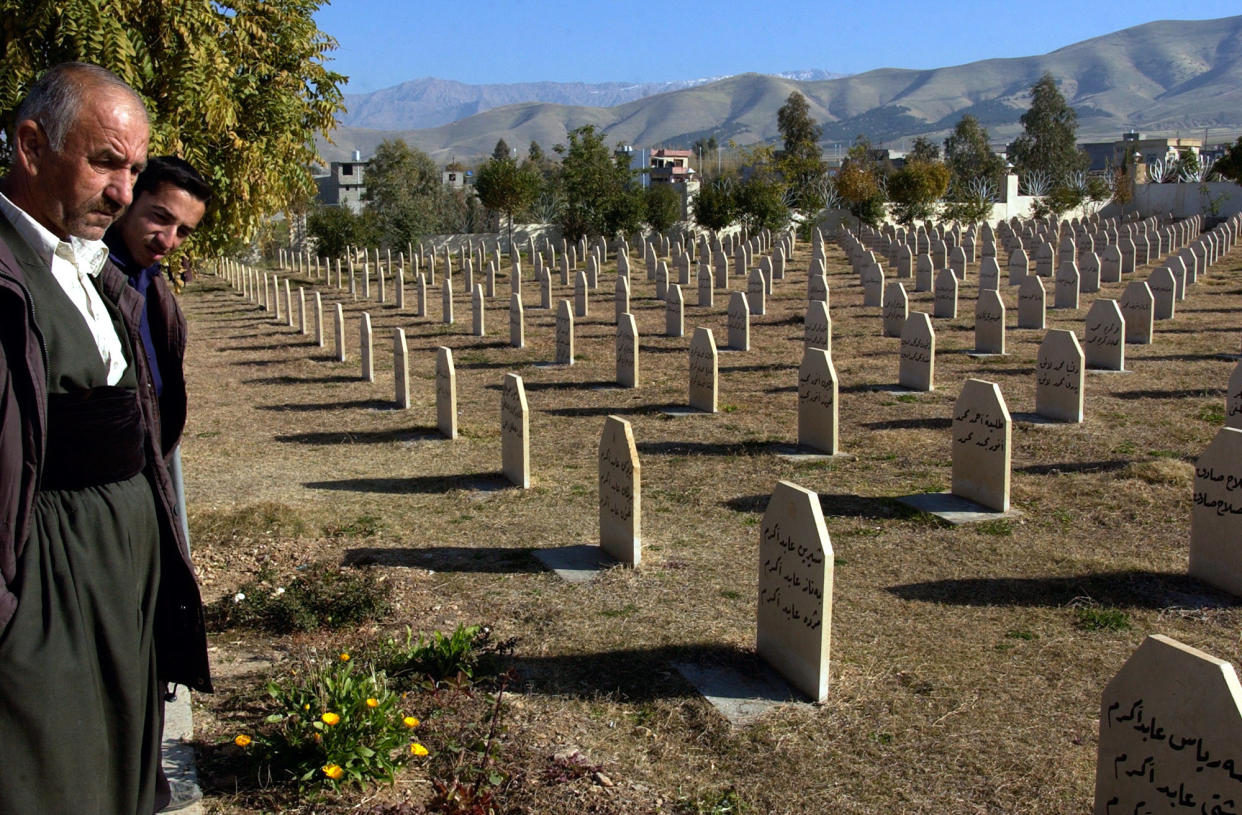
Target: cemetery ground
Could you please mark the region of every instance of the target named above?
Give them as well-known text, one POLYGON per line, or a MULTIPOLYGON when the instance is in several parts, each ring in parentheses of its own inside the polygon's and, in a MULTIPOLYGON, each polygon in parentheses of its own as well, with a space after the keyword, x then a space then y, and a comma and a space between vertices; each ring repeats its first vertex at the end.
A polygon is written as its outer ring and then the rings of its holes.
MULTIPOLYGON (((392 587, 390 612, 339 630, 277 635, 233 627, 210 634, 217 693, 195 696, 195 726, 207 812, 380 812, 397 802, 426 803, 453 763, 452 746, 487 730, 494 680, 481 680, 473 697, 448 690, 411 693, 429 757, 410 762, 389 785, 316 798, 260 781, 233 737, 257 727, 268 681, 389 637, 481 623, 506 647, 497 660, 512 676, 502 700, 502 729, 493 745, 497 811, 540 813, 752 812, 1086 813, 1092 808, 1100 692, 1148 633, 1162 633, 1236 664, 1242 656, 1242 608, 1230 597, 1186 576, 1193 463, 1223 423, 1225 387, 1242 339, 1242 249, 1221 259, 1156 328, 1153 345, 1126 347, 1126 373, 1087 373, 1083 424, 1033 423, 1036 353, 1045 331, 1016 329, 1016 287, 1000 286, 1007 310, 1007 356, 971 358, 977 263, 970 266, 955 319, 936 319, 935 391, 895 393, 899 339, 882 337, 881 309, 862 306, 862 289, 838 247, 828 246, 833 358, 840 381, 840 448, 853 458, 799 463, 778 455, 796 440, 797 369, 801 359, 810 245, 802 241, 762 315, 751 317, 751 351, 719 353, 719 413, 671 417, 664 411, 687 404, 687 344, 695 326, 710 326, 724 348, 726 295, 705 309, 686 286, 686 336, 666 339, 664 308, 634 257, 631 302, 640 335, 640 388, 615 387, 612 259, 575 330, 576 364, 553 367, 553 311, 541 310, 525 257, 526 348, 508 347, 508 284, 487 308, 488 337, 470 336, 469 299, 457 286, 457 324, 440 323, 438 286, 423 319, 395 307, 358 301, 318 281, 325 305, 345 301, 348 362, 335 362, 329 319, 323 349, 208 274, 181 298, 190 323, 191 412, 183 444, 193 546, 207 601, 231 603, 246 581, 274 593, 299 576, 342 568, 392 587), (782 478, 819 494, 835 557, 829 694, 826 704, 776 707, 746 726, 731 726, 673 667, 686 662, 754 670, 758 527, 769 494, 782 478), (896 497, 950 488, 950 411, 968 376, 997 382, 1014 417, 1011 517, 958 527, 904 507, 896 497), (569 583, 542 566, 532 551, 598 542, 597 445, 608 414, 631 421, 642 469, 642 564, 608 568, 586 583, 569 583), (500 388, 508 371, 523 376, 530 409, 531 489, 508 487, 500 474, 500 388), (436 432, 434 363, 438 345, 454 349, 461 437, 447 441, 436 432), (410 344, 412 408, 393 409, 391 331, 403 326, 410 344), (375 323, 376 382, 359 379, 358 318, 365 309, 375 323)), ((1068 310, 1048 310, 1048 326, 1078 332, 1094 297, 1115 297, 1148 267, 1068 310)), ((915 292, 909 279, 911 310, 931 312, 931 292, 915 292)), ((554 300, 572 297, 572 287, 556 286, 554 300)), ((463 763, 483 761, 467 747, 463 763)))

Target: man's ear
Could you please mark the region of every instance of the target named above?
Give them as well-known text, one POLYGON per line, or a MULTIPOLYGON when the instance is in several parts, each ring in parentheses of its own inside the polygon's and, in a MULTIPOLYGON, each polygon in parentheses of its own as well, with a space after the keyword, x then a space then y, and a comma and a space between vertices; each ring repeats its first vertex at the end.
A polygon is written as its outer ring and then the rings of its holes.
POLYGON ((15 131, 15 160, 30 177, 36 176, 39 168, 50 149, 50 145, 41 126, 34 119, 25 119, 17 124, 15 131))

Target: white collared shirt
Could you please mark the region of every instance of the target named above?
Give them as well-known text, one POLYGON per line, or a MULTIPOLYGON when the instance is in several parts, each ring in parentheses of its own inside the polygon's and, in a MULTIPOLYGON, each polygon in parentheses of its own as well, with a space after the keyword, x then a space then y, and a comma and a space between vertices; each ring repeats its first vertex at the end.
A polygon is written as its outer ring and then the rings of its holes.
POLYGON ((68 242, 63 241, 0 193, 0 210, 43 263, 49 266, 54 278, 81 314, 93 338, 107 370, 107 385, 114 385, 119 382, 127 366, 122 345, 106 306, 90 278, 99 276, 108 257, 108 250, 104 241, 89 241, 71 236, 68 242))

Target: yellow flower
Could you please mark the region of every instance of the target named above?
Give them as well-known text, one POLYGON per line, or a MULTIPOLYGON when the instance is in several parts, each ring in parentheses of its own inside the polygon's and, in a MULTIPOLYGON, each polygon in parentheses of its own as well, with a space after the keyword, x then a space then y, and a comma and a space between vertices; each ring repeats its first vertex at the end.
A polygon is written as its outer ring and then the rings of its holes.
POLYGON ((245 734, 240 734, 235 737, 234 742, 236 746, 244 748, 251 744, 252 741, 251 737, 245 734))
POLYGON ((412 729, 417 727, 420 723, 418 719, 412 716, 407 716, 403 718, 403 722, 406 727, 412 729))
POLYGON ((421 744, 416 742, 411 744, 410 750, 411 754, 421 757, 428 755, 428 750, 421 744))
POLYGON ((350 653, 344 652, 339 655, 340 660, 343 662, 348 662, 351 658, 350 653))
POLYGON ((311 705, 309 703, 305 703, 307 704, 304 704, 304 710, 310 711, 309 710, 311 709, 311 705))
POLYGON ((321 715, 321 720, 326 724, 330 726, 338 724, 340 720, 340 716, 338 714, 331 712, 326 712, 321 715))
POLYGON ((370 708, 374 708, 378 707, 379 703, 378 699, 374 698, 368 698, 366 701, 366 705, 370 708))
POLYGON ((338 764, 327 764, 322 767, 322 770, 326 776, 333 780, 338 780, 344 775, 344 771, 338 764))

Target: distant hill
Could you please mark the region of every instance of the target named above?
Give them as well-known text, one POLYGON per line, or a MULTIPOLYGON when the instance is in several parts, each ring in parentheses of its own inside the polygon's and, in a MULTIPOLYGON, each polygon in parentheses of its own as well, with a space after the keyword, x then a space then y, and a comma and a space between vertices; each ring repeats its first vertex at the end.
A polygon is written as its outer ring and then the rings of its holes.
MULTIPOLYGON (((428 77, 408 81, 395 86, 364 94, 345 94, 346 111, 338 117, 339 124, 351 127, 390 130, 407 130, 438 127, 501 106, 534 102, 574 106, 611 107, 659 94, 693 87, 713 82, 721 77, 650 83, 577 83, 543 82, 473 85, 451 80, 428 77)), ((777 76, 800 80, 821 80, 844 76, 816 69, 785 72, 777 76)))
POLYGON ((922 135, 942 139, 964 113, 975 115, 996 139, 1009 139, 1021 131, 1017 120, 1029 105, 1029 88, 1045 72, 1051 72, 1079 117, 1079 138, 1117 138, 1123 130, 1199 132, 1205 127, 1242 129, 1242 16, 1207 21, 1157 21, 1077 43, 1043 55, 989 60, 931 70, 881 69, 843 78, 803 81, 759 74, 744 74, 611 106, 596 106, 530 102, 501 106, 431 128, 412 130, 374 130, 344 127, 332 134, 337 145, 320 145, 326 158, 339 160, 356 148, 368 156, 382 139, 399 137, 444 161, 453 156, 468 161, 488 154, 500 137, 521 150, 534 139, 546 149, 565 141, 568 130, 591 123, 610 141, 645 147, 680 147, 708 134, 745 144, 777 140, 776 113, 793 89, 807 96, 812 116, 823 126, 825 144, 848 142, 863 133, 879 144, 922 135))

